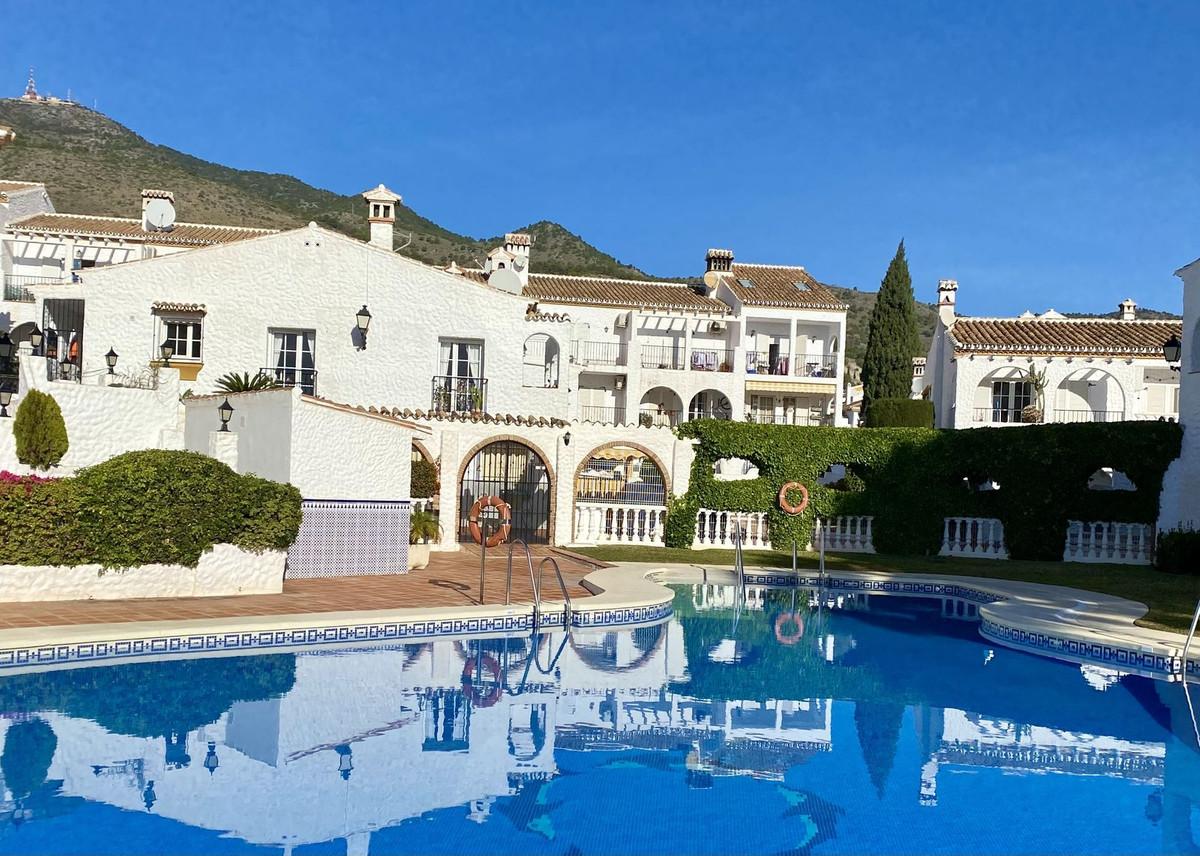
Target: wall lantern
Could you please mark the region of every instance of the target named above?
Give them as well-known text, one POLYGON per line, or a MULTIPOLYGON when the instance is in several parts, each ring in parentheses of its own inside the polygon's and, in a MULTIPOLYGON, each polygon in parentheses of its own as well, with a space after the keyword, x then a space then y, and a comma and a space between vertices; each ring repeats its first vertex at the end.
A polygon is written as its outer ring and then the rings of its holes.
POLYGON ((209 741, 207 748, 207 752, 204 760, 203 765, 212 775, 219 766, 219 760, 216 753, 215 742, 209 741))
POLYGON ((218 414, 221 421, 220 432, 229 432, 228 423, 232 416, 234 409, 226 397, 222 404, 218 407, 218 414))
POLYGON ((159 348, 163 368, 169 368, 170 366, 169 360, 174 355, 175 351, 174 344, 169 340, 164 340, 159 348))
POLYGON ((367 341, 367 334, 372 317, 365 303, 356 315, 356 322, 361 338, 361 344, 360 349, 365 349, 367 341))
POLYGON ((569 446, 571 439, 571 433, 568 429, 563 436, 563 440, 564 446, 569 446))
POLYGON ((352 748, 347 744, 343 744, 334 747, 339 757, 338 762, 338 770, 343 780, 348 780, 353 769, 352 754, 352 748))
POLYGON ((10 390, 5 389, 0 391, 0 418, 9 418, 10 414, 8 413, 7 408, 11 403, 13 392, 10 390))
POLYGON ((10 363, 14 347, 8 332, 0 333, 0 365, 7 369, 10 363))
POLYGON ((1179 371, 1178 363, 1181 361, 1182 343, 1178 336, 1172 334, 1170 338, 1163 344, 1163 353, 1165 361, 1169 364, 1172 370, 1179 371))
POLYGON ((109 351, 105 356, 106 363, 108 368, 108 373, 111 375, 115 374, 115 368, 119 356, 111 346, 109 351))
POLYGON ((33 350, 34 355, 39 355, 45 337, 43 331, 35 325, 29 336, 29 342, 33 350))

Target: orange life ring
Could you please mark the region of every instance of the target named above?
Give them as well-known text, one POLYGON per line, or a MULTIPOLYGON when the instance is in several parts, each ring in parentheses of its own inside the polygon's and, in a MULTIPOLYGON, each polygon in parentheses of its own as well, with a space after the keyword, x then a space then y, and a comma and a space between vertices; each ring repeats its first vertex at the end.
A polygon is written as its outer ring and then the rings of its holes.
POLYGON ((794 613, 781 613, 776 619, 774 625, 774 631, 775 637, 779 643, 786 645, 794 645, 802 638, 804 630, 804 625, 802 617, 798 614, 794 613), (789 621, 796 626, 796 632, 793 634, 784 634, 783 629, 789 621))
POLYGON ((809 494, 807 489, 802 483, 792 481, 784 484, 780 489, 778 496, 778 502, 782 510, 786 513, 793 516, 802 514, 809 502, 809 494), (788 494, 794 490, 801 492, 801 501, 797 504, 791 503, 788 499, 788 494))
POLYGON ((462 674, 462 686, 464 694, 478 707, 483 708, 491 707, 501 698, 502 692, 500 666, 494 657, 484 653, 479 659, 472 657, 466 661, 462 674), (473 682, 473 675, 477 664, 481 664, 491 673, 494 685, 487 695, 482 695, 473 682))
POLYGON ((500 519, 500 526, 487 538, 486 547, 495 547, 507 540, 511 530, 511 506, 498 496, 487 495, 478 499, 471 508, 468 516, 469 530, 474 541, 478 544, 483 543, 483 537, 480 525, 480 516, 482 509, 490 507, 497 509, 500 519))

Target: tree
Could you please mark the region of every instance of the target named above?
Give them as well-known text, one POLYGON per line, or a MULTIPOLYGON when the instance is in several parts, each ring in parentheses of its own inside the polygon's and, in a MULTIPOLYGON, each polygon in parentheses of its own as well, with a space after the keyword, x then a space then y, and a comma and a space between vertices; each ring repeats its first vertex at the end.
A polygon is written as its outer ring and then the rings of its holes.
POLYGON ((884 277, 871 315, 867 345, 862 374, 864 386, 864 410, 868 420, 872 401, 883 398, 909 398, 912 381, 912 358, 920 353, 920 339, 915 314, 915 305, 903 241, 902 240, 884 277))
POLYGON ((38 469, 47 470, 60 462, 69 448, 67 429, 58 403, 51 395, 35 390, 29 390, 24 396, 18 408, 13 426, 17 457, 20 462, 38 469))

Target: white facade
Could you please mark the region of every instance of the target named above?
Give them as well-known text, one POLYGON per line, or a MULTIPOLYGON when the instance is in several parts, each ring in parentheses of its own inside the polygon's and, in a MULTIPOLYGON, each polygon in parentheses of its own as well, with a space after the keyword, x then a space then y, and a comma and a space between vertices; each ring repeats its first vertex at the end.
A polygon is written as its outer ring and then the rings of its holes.
POLYGON ((1038 394, 1029 381, 1031 371, 1045 375, 1045 388, 1040 401, 1041 421, 1048 423, 1179 419, 1179 376, 1163 361, 1162 344, 1179 329, 1179 322, 1138 320, 1131 300, 1122 303, 1122 318, 1067 318, 1051 310, 1038 317, 1029 313, 1014 319, 959 317, 955 312, 958 285, 951 280, 939 284, 939 320, 926 361, 921 386, 934 403, 936 428, 961 428, 1030 424, 1024 408, 1039 403, 1038 394))
POLYGON ((1181 455, 1169 468, 1164 478, 1158 526, 1160 530, 1177 529, 1200 530, 1200 259, 1175 272, 1183 280, 1184 292, 1183 304, 1184 310, 1181 359, 1178 369, 1180 388, 1180 421, 1184 428, 1181 455))

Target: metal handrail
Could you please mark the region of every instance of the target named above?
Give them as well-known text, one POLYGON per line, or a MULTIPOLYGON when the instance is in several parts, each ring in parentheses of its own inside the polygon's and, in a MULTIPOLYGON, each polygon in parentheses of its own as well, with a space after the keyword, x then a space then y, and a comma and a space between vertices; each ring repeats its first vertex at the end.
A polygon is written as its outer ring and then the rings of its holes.
POLYGON ((1186 682, 1187 672, 1187 659, 1193 637, 1200 622, 1200 600, 1198 600, 1191 624, 1183 647, 1182 656, 1180 667, 1181 676, 1186 682))
POLYGON ((548 562, 554 569, 564 601, 564 608, 563 623, 564 629, 569 628, 572 612, 572 605, 569 593, 564 581, 559 564, 555 558, 547 556, 539 562, 537 574, 537 586, 535 592, 538 601, 537 605, 540 611, 540 595, 543 569, 548 562))

